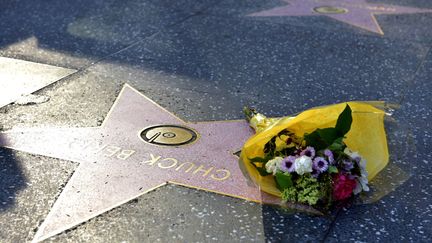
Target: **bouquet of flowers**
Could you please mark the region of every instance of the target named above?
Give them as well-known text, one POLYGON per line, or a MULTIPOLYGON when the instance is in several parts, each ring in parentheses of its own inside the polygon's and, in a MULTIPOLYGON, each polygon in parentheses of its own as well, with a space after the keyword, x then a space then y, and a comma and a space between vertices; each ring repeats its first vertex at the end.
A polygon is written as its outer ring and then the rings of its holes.
POLYGON ((312 109, 302 113, 295 117, 288 117, 276 119, 268 118, 252 109, 245 108, 245 113, 251 125, 256 131, 256 135, 247 141, 242 151, 241 158, 250 174, 265 192, 281 197, 282 201, 312 207, 320 212, 328 210, 335 202, 345 200, 364 191, 369 191, 368 180, 386 165, 388 161, 388 154, 386 138, 383 123, 384 112, 369 104, 357 102, 351 102, 312 109), (367 165, 366 158, 370 160, 371 165, 367 165), (368 168, 370 171, 368 179, 368 168))

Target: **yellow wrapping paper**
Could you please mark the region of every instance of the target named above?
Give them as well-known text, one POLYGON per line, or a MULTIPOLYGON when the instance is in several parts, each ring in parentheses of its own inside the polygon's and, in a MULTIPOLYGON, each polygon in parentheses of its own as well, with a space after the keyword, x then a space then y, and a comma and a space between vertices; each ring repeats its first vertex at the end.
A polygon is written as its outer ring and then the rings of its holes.
MULTIPOLYGON (((240 157, 247 171, 252 179, 260 186, 261 190, 270 194, 280 197, 280 192, 276 187, 274 180, 272 176, 261 176, 255 167, 251 164, 249 159, 256 157, 264 157, 264 145, 274 136, 284 129, 287 129, 301 137, 306 133, 311 133, 318 128, 335 127, 338 116, 344 109, 347 103, 351 107, 353 120, 350 131, 348 132, 344 141, 349 148, 353 151, 358 151, 362 157, 366 159, 367 163, 366 167, 369 181, 373 178, 387 165, 389 158, 386 135, 384 127, 384 120, 385 112, 368 103, 356 102, 347 102, 344 103, 314 108, 303 112, 294 117, 285 117, 275 120, 263 127, 245 143, 240 157)), ((377 101, 377 105, 382 104, 377 101)))

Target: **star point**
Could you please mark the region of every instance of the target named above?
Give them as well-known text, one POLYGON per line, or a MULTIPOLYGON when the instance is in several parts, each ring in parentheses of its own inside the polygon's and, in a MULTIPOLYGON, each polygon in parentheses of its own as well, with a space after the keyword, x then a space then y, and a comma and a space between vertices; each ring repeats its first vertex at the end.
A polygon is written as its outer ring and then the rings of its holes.
POLYGON ((244 175, 233 153, 241 148, 244 142, 253 134, 246 121, 221 121, 190 123, 184 121, 166 110, 128 85, 125 85, 101 126, 86 128, 47 128, 14 130, 0 134, 0 145, 25 152, 78 162, 80 164, 66 185, 35 236, 34 241, 37 242, 48 238, 75 226, 167 183, 171 183, 257 202, 279 204, 279 199, 268 195, 264 196, 244 175), (141 133, 144 128, 155 129, 150 135, 141 133), (186 144, 193 136, 196 132, 196 141, 186 144), (143 139, 143 136, 150 136, 150 139, 143 139))

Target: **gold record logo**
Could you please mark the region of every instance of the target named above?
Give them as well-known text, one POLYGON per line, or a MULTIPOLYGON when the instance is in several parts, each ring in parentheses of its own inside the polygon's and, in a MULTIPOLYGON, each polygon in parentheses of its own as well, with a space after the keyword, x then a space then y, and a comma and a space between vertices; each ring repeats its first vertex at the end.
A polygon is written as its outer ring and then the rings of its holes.
POLYGON ((327 14, 343 14, 348 12, 348 10, 344 8, 340 7, 332 6, 319 6, 321 7, 316 7, 313 9, 316 13, 327 14))
POLYGON ((152 126, 144 129, 140 134, 140 136, 145 142, 156 145, 169 146, 180 146, 190 144, 194 142, 198 139, 198 135, 195 131, 190 128, 178 125, 155 125, 157 126, 152 126))

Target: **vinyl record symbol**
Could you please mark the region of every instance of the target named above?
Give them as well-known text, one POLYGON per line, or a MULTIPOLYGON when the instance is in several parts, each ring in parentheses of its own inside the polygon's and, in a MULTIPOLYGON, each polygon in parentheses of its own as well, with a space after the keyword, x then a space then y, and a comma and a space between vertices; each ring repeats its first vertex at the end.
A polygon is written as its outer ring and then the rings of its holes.
POLYGON ((332 6, 321 6, 313 8, 314 12, 324 14, 344 14, 348 12, 348 10, 344 8, 340 7, 332 6))
POLYGON ((177 146, 186 145, 192 143, 197 140, 198 134, 193 130, 187 127, 182 126, 178 125, 157 125, 155 126, 147 127, 140 133, 140 137, 146 142, 152 144, 166 146, 177 146))

